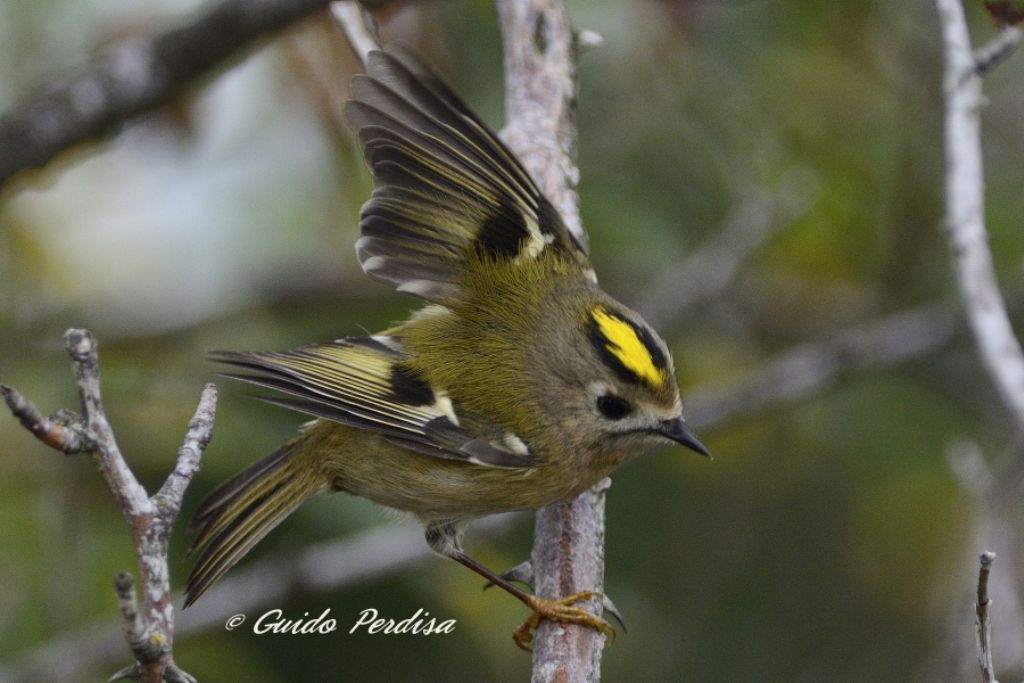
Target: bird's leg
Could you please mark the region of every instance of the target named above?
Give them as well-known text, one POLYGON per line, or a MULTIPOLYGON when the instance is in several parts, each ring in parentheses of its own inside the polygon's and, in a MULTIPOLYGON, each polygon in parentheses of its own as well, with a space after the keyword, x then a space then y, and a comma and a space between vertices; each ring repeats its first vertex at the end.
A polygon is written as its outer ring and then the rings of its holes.
POLYGON ((494 573, 470 557, 461 550, 448 556, 474 571, 520 600, 532 610, 531 616, 513 632, 513 639, 521 649, 532 651, 533 632, 539 625, 542 619, 585 625, 604 633, 614 640, 616 632, 604 619, 574 605, 580 601, 603 596, 597 591, 583 591, 558 599, 547 599, 528 594, 500 576, 494 573))
POLYGON ((533 631, 538 627, 542 619, 585 625, 607 635, 614 641, 615 631, 604 619, 576 606, 577 602, 601 596, 597 591, 583 591, 558 599, 546 599, 527 593, 468 556, 461 548, 461 536, 466 525, 457 520, 432 521, 427 525, 426 536, 428 544, 435 551, 460 563, 482 576, 492 584, 500 587, 531 608, 532 614, 513 634, 513 639, 520 648, 528 651, 532 650, 533 631))

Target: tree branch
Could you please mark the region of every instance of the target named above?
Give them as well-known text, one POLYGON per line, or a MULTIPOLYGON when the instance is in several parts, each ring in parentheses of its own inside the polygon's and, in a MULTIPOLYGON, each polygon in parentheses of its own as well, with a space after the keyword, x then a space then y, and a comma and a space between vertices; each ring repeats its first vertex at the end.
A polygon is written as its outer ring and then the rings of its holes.
MULTIPOLYGON (((503 41, 506 88, 506 127, 501 135, 525 165, 547 198, 555 205, 570 231, 585 245, 576 190, 580 175, 576 163, 576 133, 574 123, 576 92, 576 41, 562 0, 499 0, 497 6, 503 41)), ((532 559, 537 595, 552 598, 587 590, 602 591, 604 564, 604 494, 611 482, 607 479, 575 499, 537 511, 532 559)), ((533 681, 597 681, 600 677, 600 663, 605 637, 588 627, 543 621, 537 631, 533 659, 533 681)), ((601 606, 593 599, 588 608, 598 614, 601 606)))
POLYGON ((209 383, 205 388, 195 412, 189 423, 184 441, 178 453, 175 468, 152 499, 159 510, 166 511, 172 522, 180 510, 186 489, 199 470, 202 456, 211 439, 216 408, 216 387, 209 383))
MULTIPOLYGON (((1013 52, 1021 40, 1021 32, 1009 26, 977 52, 972 52, 969 30, 960 0, 935 0, 940 20, 946 65, 944 77, 947 228, 955 262, 958 284, 976 344, 999 396, 1014 421, 1019 436, 1024 428, 1024 355, 1012 327, 996 278, 985 224, 983 163, 981 132, 981 110, 985 103, 982 91, 982 76, 1013 52)), ((1011 466, 1005 457, 996 473, 990 472, 976 447, 965 450, 978 465, 966 468, 967 457, 954 460, 958 477, 979 504, 981 518, 1003 528, 1006 524, 992 502, 993 497, 1013 496, 1011 466)), ((996 683, 991 648, 991 627, 989 617, 988 578, 994 554, 987 551, 980 556, 975 622, 976 652, 984 683, 996 683)))
MULTIPOLYGON (((981 146, 980 115, 983 99, 978 63, 972 53, 969 32, 960 0, 935 0, 939 12, 946 57, 945 87, 946 115, 945 122, 947 229, 954 257, 958 283, 973 334, 985 365, 1003 402, 1019 428, 1024 428, 1024 355, 1012 328, 995 276, 984 218, 983 167, 981 146)), ((980 52, 993 55, 1006 54, 1015 42, 1008 28, 999 44, 1008 46, 980 52)))
POLYGON ((581 224, 577 189, 579 174, 576 159, 575 105, 576 99, 576 49, 574 33, 562 0, 498 0, 497 4, 504 51, 506 106, 506 125, 501 136, 522 161, 546 197, 555 205, 569 230, 585 245, 586 236, 581 224))
POLYGON ((0 384, 0 391, 11 412, 25 428, 45 444, 68 455, 83 452, 91 451, 96 448, 96 444, 90 433, 82 429, 75 414, 62 408, 49 418, 44 418, 32 403, 11 387, 0 384))
POLYGON ((975 72, 979 75, 984 75, 1015 51, 1022 39, 1021 31, 1016 26, 1007 26, 1001 33, 980 49, 974 52, 975 72))
POLYGON ((101 401, 97 342, 88 330, 70 329, 65 335, 65 345, 71 358, 83 410, 81 419, 66 411, 57 419, 46 419, 13 388, 0 386, 2 392, 12 412, 28 430, 49 446, 66 453, 90 451, 132 531, 136 556, 143 588, 142 610, 138 604, 132 576, 125 572, 115 578, 115 590, 122 615, 124 636, 137 661, 114 675, 111 680, 130 679, 153 683, 168 682, 194 683, 194 679, 175 665, 172 654, 174 628, 167 556, 169 535, 180 508, 185 490, 199 468, 202 454, 212 435, 217 389, 211 384, 206 385, 178 456, 174 469, 157 494, 150 498, 129 468, 117 445, 101 401))
MULTIPOLYGON (((115 576, 115 591, 122 616, 122 626, 125 638, 133 650, 146 650, 146 629, 138 609, 138 604, 134 584, 134 579, 130 573, 122 572, 115 576)), ((152 657, 158 653, 152 653, 152 657)))
POLYGON ((991 624, 989 612, 991 602, 988 596, 988 580, 991 566, 995 558, 995 553, 987 551, 980 554, 977 590, 977 600, 975 606, 976 615, 975 619, 977 652, 979 665, 981 669, 983 683, 998 683, 995 677, 991 646, 991 624))
POLYGON ((133 526, 138 518, 155 512, 143 487, 138 483, 124 459, 117 445, 112 429, 107 420, 102 402, 100 391, 97 345, 94 337, 86 330, 71 329, 66 332, 64 338, 66 348, 72 359, 75 378, 79 390, 86 431, 91 434, 96 444, 97 464, 108 486, 117 499, 120 508, 128 523, 133 526))
POLYGON ((356 0, 336 0, 330 4, 330 12, 335 22, 345 35, 351 47, 365 67, 366 59, 369 52, 379 48, 379 41, 371 30, 369 25, 372 20, 356 0))
POLYGON ((154 35, 124 42, 99 55, 76 72, 50 85, 35 97, 0 117, 0 186, 21 170, 42 167, 60 152, 76 144, 102 136, 126 120, 166 104, 203 76, 219 66, 260 37, 280 29, 328 4, 328 0, 224 0, 179 26, 154 35))

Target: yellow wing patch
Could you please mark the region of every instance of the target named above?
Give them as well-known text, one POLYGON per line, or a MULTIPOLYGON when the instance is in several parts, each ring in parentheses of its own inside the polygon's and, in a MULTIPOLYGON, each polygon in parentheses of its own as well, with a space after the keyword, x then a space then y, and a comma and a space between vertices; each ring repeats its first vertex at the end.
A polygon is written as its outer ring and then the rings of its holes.
POLYGON ((655 387, 662 387, 667 379, 665 373, 658 365, 649 348, 640 337, 635 327, 628 322, 610 313, 602 306, 597 306, 591 312, 593 319, 606 342, 605 348, 613 356, 628 370, 643 381, 655 387))

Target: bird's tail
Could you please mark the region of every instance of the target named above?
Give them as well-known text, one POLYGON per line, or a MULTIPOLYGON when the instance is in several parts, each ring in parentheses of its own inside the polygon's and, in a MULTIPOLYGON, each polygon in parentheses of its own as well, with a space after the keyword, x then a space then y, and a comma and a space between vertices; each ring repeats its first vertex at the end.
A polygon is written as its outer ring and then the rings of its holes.
POLYGON ((208 495, 202 502, 191 523, 198 530, 198 534, 188 551, 189 555, 201 551, 187 581, 185 607, 190 606, 260 540, 304 501, 325 488, 325 480, 309 468, 296 467, 294 455, 297 443, 293 441, 243 471, 208 495))

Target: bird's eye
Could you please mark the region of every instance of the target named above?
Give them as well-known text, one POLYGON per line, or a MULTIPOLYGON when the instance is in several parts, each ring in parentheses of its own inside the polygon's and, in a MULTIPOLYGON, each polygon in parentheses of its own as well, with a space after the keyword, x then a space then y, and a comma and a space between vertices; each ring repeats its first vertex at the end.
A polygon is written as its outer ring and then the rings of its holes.
POLYGON ((597 407, 604 417, 611 420, 618 420, 624 418, 632 412, 632 407, 629 402, 622 398, 611 394, 605 394, 597 398, 597 407))

